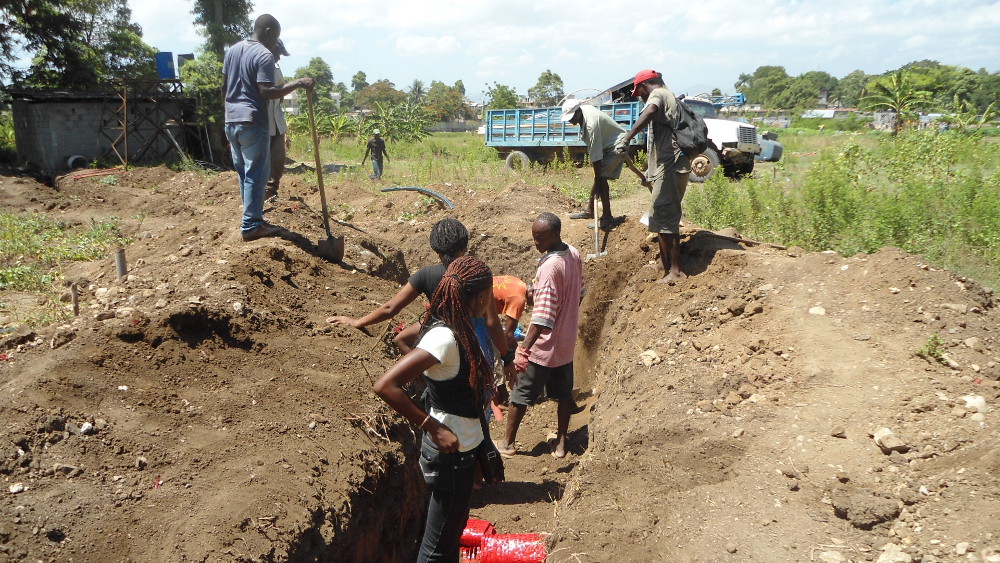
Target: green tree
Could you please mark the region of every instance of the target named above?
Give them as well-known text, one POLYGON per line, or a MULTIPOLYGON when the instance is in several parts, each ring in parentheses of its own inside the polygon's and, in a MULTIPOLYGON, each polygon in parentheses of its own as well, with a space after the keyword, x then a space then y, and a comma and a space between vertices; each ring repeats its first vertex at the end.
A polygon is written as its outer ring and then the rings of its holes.
POLYGON ((359 92, 368 86, 366 74, 362 71, 358 71, 352 78, 351 83, 352 88, 354 92, 359 92))
POLYGON ((383 106, 390 107, 407 102, 407 94, 396 89, 390 81, 384 79, 364 88, 357 93, 357 104, 363 108, 368 109, 374 109, 376 104, 382 104, 383 106))
POLYGON ((466 90, 463 81, 460 79, 455 82, 454 88, 460 92, 463 96, 466 94, 466 90))
POLYGON ((929 106, 932 101, 932 92, 918 89, 914 86, 911 76, 911 71, 901 69, 885 77, 881 77, 870 82, 866 88, 868 93, 861 101, 862 108, 873 110, 887 110, 895 113, 895 120, 893 134, 897 135, 903 126, 903 122, 912 118, 918 110, 929 106))
POLYGON ((220 85, 222 73, 222 61, 214 52, 204 50, 199 52, 195 59, 186 63, 180 70, 181 80, 184 85, 184 96, 195 101, 195 117, 194 122, 199 125, 206 125, 220 123, 223 115, 223 104, 220 92, 220 85))
POLYGON ((431 118, 436 121, 447 121, 459 119, 467 116, 467 106, 463 95, 456 87, 450 87, 439 81, 432 81, 426 97, 425 109, 431 118))
POLYGON ((836 101, 838 106, 845 107, 853 107, 857 106, 861 97, 866 84, 870 78, 866 73, 860 70, 856 70, 841 78, 838 82, 831 99, 836 101))
POLYGON ((777 107, 785 90, 791 87, 792 81, 782 66, 760 66, 752 74, 747 84, 742 91, 746 96, 748 103, 757 103, 772 108, 777 107))
POLYGON ((800 75, 799 78, 807 80, 812 84, 815 95, 817 98, 821 97, 825 99, 829 102, 836 89, 838 80, 835 76, 823 71, 810 71, 800 75))
POLYGON ((423 103, 427 95, 427 92, 422 81, 418 79, 415 79, 411 85, 408 93, 409 95, 408 102, 412 105, 419 105, 423 103))
POLYGON ((744 92, 749 87, 752 80, 752 75, 745 73, 741 73, 738 78, 737 82, 734 83, 734 89, 740 92, 744 92))
POLYGON ((77 0, 65 8, 67 14, 78 22, 75 36, 64 39, 62 49, 52 50, 44 48, 35 54, 26 81, 30 86, 82 89, 95 88, 115 79, 156 78, 155 50, 143 41, 141 28, 131 21, 131 12, 125 0, 77 0))
POLYGON ((560 76, 547 69, 541 73, 535 86, 528 89, 528 94, 533 104, 539 107, 545 107, 554 106, 558 104, 564 96, 564 85, 560 76))
POLYGON ((70 9, 73 0, 49 0, 47 1, 8 1, 0 4, 0 81, 19 82, 23 77, 23 72, 13 65, 21 52, 35 54, 42 52, 57 60, 62 60, 69 64, 83 64, 75 44, 82 30, 83 24, 72 16, 70 9))
MULTIPOLYGON (((301 67, 296 70, 292 78, 311 77, 315 80, 315 86, 312 94, 317 113, 328 114, 336 113, 336 105, 331 95, 335 90, 335 85, 331 67, 320 57, 313 57, 305 67, 301 67)), ((300 95, 304 94, 303 90, 300 95)))
POLYGON ((484 105, 489 109, 506 109, 518 107, 519 103, 518 96, 514 88, 494 82, 492 86, 487 85, 485 91, 485 96, 486 102, 484 105))
POLYGON ((191 13, 195 16, 194 24, 200 28, 199 32, 205 37, 204 50, 215 53, 222 60, 225 48, 249 36, 253 32, 250 14, 253 9, 253 3, 249 0, 195 0, 191 13))
POLYGON ((403 102, 392 104, 386 104, 376 101, 372 107, 372 114, 358 120, 356 132, 358 142, 363 144, 371 135, 373 129, 378 129, 387 142, 406 142, 419 141, 431 134, 426 129, 432 121, 422 107, 413 105, 403 102))

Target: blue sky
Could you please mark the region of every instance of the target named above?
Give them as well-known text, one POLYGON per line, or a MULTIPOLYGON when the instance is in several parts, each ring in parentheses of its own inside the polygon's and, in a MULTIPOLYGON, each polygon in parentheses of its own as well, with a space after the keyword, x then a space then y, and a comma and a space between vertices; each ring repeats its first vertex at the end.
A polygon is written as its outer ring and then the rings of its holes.
MULTIPOLYGON (((781 65, 793 76, 812 70, 824 70, 839 78, 856 69, 875 75, 921 58, 993 72, 1000 68, 1000 1, 966 0, 845 0, 829 2, 786 0, 661 2, 505 0, 501 2, 482 0, 357 0, 277 2, 257 0, 254 16, 270 12, 282 23, 282 37, 292 55, 282 65, 287 74, 319 55, 331 66, 335 80, 347 83, 358 70, 365 71, 369 82, 384 78, 406 91, 416 78, 428 85, 434 79, 450 84, 461 78, 471 99, 480 101, 484 85, 496 82, 514 87, 524 95, 546 68, 560 75, 568 92, 586 88, 601 89, 627 78, 642 68, 658 69, 674 92, 696 94, 717 87, 729 93, 741 72, 751 73, 760 65, 781 65)), ((133 19, 142 26, 146 41, 161 51, 194 52, 202 40, 193 27, 189 1, 132 0, 133 19)))

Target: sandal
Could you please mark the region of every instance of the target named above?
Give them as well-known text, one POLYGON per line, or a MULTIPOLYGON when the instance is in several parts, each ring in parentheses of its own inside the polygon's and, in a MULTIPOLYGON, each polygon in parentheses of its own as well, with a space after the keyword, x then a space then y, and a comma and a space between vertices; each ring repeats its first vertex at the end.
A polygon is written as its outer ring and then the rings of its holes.
POLYGON ((593 219, 594 217, 593 212, 584 211, 579 212, 570 213, 569 218, 572 219, 593 219))

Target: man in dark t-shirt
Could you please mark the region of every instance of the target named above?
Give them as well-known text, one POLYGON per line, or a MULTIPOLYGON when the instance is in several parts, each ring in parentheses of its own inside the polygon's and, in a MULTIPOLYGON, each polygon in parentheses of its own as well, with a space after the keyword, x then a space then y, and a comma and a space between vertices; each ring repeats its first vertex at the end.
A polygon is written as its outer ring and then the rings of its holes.
POLYGON ((386 161, 390 161, 386 148, 385 141, 382 139, 379 128, 373 131, 373 138, 369 140, 366 146, 365 154, 361 161, 362 166, 370 153, 373 172, 370 178, 375 179, 381 179, 383 168, 383 155, 386 161))
POLYGON ((264 193, 270 169, 267 100, 281 98, 300 87, 312 91, 314 80, 308 76, 281 85, 275 86, 275 61, 271 50, 276 47, 281 31, 280 24, 272 15, 264 14, 255 20, 253 36, 234 45, 227 50, 223 63, 223 78, 221 91, 225 106, 225 133, 230 144, 233 163, 238 175, 243 208, 241 226, 242 240, 249 241, 281 235, 283 229, 265 222, 263 218, 264 193))

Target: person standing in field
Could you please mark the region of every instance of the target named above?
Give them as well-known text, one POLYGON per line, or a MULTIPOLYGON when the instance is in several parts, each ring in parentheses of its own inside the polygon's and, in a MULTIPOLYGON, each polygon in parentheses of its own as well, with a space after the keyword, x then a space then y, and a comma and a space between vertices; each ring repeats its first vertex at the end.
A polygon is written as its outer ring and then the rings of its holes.
POLYGON ((558 402, 556 438, 549 441, 550 453, 558 459, 566 456, 566 439, 573 403, 574 370, 573 363, 583 288, 582 261, 578 250, 561 239, 561 222, 557 216, 547 212, 538 216, 532 224, 532 236, 536 249, 541 253, 533 286, 533 305, 530 324, 523 341, 516 351, 514 365, 518 373, 516 384, 510 395, 510 406, 507 413, 505 437, 495 443, 502 456, 511 457, 516 453, 515 441, 518 429, 528 406, 536 403, 544 390, 547 396, 558 402))
POLYGON ((280 37, 281 28, 277 20, 268 13, 257 18, 252 36, 231 46, 224 56, 222 90, 225 108, 225 132, 231 147, 233 163, 238 175, 243 208, 241 227, 242 240, 249 241, 280 235, 284 230, 263 220, 265 187, 270 170, 270 139, 268 133, 268 109, 266 100, 280 98, 301 87, 310 92, 315 84, 311 77, 303 77, 279 87, 275 85, 275 62, 271 50, 275 48, 280 37))
MULTIPOLYGON (((270 140, 270 176, 265 193, 265 201, 277 201, 280 182, 283 175, 286 156, 286 142, 287 122, 282 103, 284 98, 268 99, 268 125, 270 140)), ((272 52, 275 60, 275 85, 279 87, 283 86, 285 82, 279 63, 281 57, 289 54, 282 40, 279 38, 272 52)))
POLYGON ((665 85, 659 72, 649 69, 635 74, 633 94, 647 103, 633 127, 616 145, 615 151, 624 155, 630 140, 652 123, 653 127, 652 149, 648 159, 646 178, 652 185, 652 202, 649 211, 649 231, 658 235, 658 244, 664 275, 658 282, 671 282, 688 277, 681 269, 680 236, 681 202, 685 193, 689 177, 689 159, 676 144, 673 133, 678 119, 678 100, 665 85))
POLYGON ((625 221, 625 216, 614 217, 611 210, 609 180, 620 178, 623 165, 623 156, 615 152, 615 146, 625 136, 626 131, 607 114, 590 104, 584 104, 579 99, 567 99, 562 106, 562 121, 581 127, 581 136, 587 147, 594 174, 594 179, 587 210, 570 214, 570 219, 594 219, 596 198, 600 198, 602 210, 599 226, 602 230, 610 230, 625 221))
POLYGON ((373 131, 373 137, 367 142, 365 153, 361 161, 362 166, 365 160, 370 154, 373 173, 371 174, 370 178, 375 179, 381 179, 383 171, 383 156, 386 162, 390 160, 384 139, 382 139, 379 128, 373 131))

